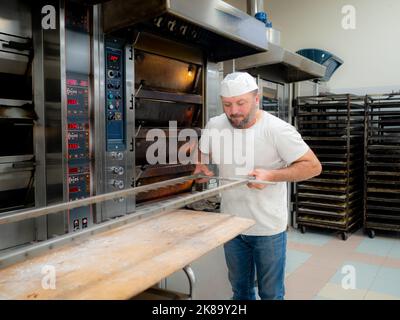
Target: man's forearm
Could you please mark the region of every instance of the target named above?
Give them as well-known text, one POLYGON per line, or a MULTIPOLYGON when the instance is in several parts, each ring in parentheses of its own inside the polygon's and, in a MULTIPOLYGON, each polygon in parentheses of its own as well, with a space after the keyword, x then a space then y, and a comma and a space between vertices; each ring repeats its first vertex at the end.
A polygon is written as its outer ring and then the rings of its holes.
POLYGON ((291 182, 295 182, 309 179, 316 176, 320 174, 321 170, 321 167, 319 163, 312 163, 305 161, 300 161, 293 164, 286 168, 271 170, 271 182, 280 182, 284 181, 291 182))

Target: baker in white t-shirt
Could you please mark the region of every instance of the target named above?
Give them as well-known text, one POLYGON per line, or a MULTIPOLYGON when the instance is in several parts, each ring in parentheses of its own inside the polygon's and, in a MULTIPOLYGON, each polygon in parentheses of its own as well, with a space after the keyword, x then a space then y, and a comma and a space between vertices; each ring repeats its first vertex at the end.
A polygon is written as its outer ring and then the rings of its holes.
MULTIPOLYGON (((293 126, 267 112, 259 109, 258 87, 253 77, 247 73, 238 72, 227 75, 221 84, 221 96, 224 113, 211 119, 203 131, 199 146, 203 161, 208 157, 218 165, 219 175, 229 178, 254 176, 256 180, 270 181, 276 184, 270 185, 252 183, 222 192, 221 212, 256 220, 256 224, 244 233, 224 245, 226 260, 233 292, 233 299, 244 300, 256 299, 254 284, 257 271, 258 291, 261 299, 284 299, 284 281, 286 254, 286 235, 288 211, 287 182, 307 180, 320 174, 322 169, 318 159, 293 126)), ((214 175, 205 163, 196 165, 195 173, 200 173, 210 176, 214 175)))

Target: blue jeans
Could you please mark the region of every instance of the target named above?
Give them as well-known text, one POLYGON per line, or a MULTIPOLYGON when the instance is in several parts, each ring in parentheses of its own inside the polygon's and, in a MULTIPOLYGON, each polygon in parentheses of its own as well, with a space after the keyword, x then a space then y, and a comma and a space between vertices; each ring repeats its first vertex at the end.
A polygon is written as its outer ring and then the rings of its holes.
POLYGON ((224 247, 226 261, 229 273, 229 279, 232 286, 234 300, 256 300, 255 281, 255 275, 257 271, 257 278, 258 292, 261 299, 266 300, 283 300, 285 294, 284 281, 285 273, 286 251, 287 234, 286 231, 279 234, 271 236, 252 236, 240 235, 225 244, 224 247))

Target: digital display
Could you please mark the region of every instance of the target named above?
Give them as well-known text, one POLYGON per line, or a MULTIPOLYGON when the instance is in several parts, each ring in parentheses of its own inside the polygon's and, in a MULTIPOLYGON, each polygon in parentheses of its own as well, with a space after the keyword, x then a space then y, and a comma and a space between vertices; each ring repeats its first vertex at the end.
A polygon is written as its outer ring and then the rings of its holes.
POLYGON ((78 127, 80 126, 76 123, 69 123, 68 125, 68 129, 72 130, 80 128, 78 127))
POLYGON ((68 85, 72 85, 73 86, 78 84, 78 81, 75 79, 67 79, 67 83, 68 85))
POLYGON ((70 193, 74 193, 79 192, 79 188, 77 187, 71 187, 69 190, 70 193))
POLYGON ((117 55, 109 54, 108 56, 108 60, 112 62, 117 62, 119 60, 119 56, 117 55))
POLYGON ((79 148, 79 145, 75 143, 69 143, 68 145, 68 149, 73 150, 75 150, 79 148))
POLYGON ((77 105, 78 103, 77 99, 67 99, 67 104, 70 105, 77 105))
POLYGON ((78 168, 74 167, 75 168, 69 168, 69 172, 70 174, 74 174, 78 173, 78 168))

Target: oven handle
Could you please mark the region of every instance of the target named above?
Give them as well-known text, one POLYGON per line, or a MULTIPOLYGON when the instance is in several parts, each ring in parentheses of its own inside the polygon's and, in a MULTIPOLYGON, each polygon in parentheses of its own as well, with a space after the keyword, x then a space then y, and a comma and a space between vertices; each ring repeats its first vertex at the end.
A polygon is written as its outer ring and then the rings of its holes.
POLYGON ((13 163, 12 166, 13 169, 23 169, 27 168, 34 167, 36 166, 36 162, 16 162, 18 163, 13 163))

